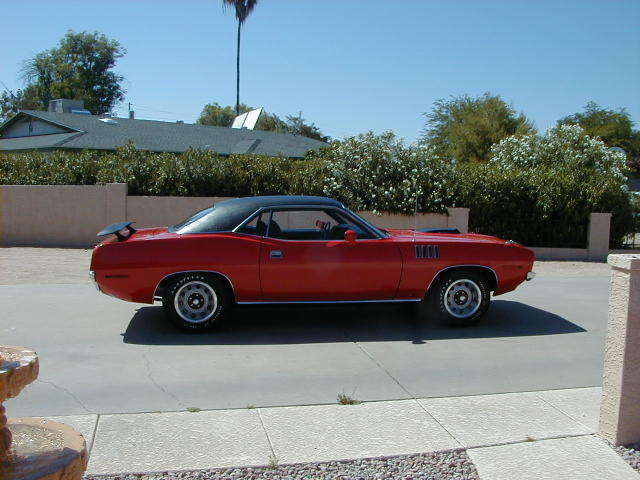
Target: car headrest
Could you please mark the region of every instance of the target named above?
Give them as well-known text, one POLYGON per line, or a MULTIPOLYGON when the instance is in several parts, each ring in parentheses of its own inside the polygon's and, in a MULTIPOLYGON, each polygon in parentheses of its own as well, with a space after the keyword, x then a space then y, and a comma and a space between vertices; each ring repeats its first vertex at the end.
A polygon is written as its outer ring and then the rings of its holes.
POLYGON ((265 235, 267 230, 267 226, 266 223, 261 220, 258 220, 256 223, 256 230, 257 234, 263 236, 265 235))
POLYGON ((269 234, 272 235, 276 235, 281 233, 281 229, 277 223, 274 221, 272 219, 269 223, 269 234))

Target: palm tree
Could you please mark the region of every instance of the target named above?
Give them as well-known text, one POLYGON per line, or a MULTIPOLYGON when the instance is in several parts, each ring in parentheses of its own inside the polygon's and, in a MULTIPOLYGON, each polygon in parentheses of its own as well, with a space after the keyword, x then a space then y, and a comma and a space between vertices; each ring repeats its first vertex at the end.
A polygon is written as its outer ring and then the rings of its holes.
POLYGON ((235 9, 235 14, 238 21, 237 34, 237 82, 236 115, 240 115, 240 100, 239 96, 240 78, 240 50, 241 28, 242 25, 249 16, 257 4, 258 0, 223 0, 223 6, 227 6, 235 9))

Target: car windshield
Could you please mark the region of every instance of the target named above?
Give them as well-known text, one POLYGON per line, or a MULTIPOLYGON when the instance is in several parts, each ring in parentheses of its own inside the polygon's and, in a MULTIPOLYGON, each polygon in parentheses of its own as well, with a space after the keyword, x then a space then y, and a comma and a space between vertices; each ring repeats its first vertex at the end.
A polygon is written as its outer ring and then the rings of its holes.
POLYGON ((345 208, 343 209, 345 210, 359 221, 363 223, 380 237, 382 238, 390 236, 387 230, 381 229, 373 225, 356 213, 349 209, 345 208))

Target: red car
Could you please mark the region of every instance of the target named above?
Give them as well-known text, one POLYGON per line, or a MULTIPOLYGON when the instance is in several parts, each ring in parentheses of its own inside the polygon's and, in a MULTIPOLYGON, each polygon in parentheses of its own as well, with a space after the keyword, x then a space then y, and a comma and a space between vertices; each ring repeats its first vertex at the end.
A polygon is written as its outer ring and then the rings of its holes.
POLYGON ((234 304, 378 302, 426 302, 432 314, 458 326, 473 325, 488 311, 491 293, 498 295, 514 290, 520 283, 533 277, 534 252, 513 242, 476 234, 461 234, 455 229, 413 230, 387 230, 375 227, 337 201, 329 198, 309 196, 265 196, 233 199, 216 204, 171 227, 136 230, 128 222, 111 225, 97 235, 115 235, 94 247, 90 273, 100 291, 124 300, 151 304, 160 299, 168 317, 180 327, 190 330, 205 330, 220 320, 234 304))

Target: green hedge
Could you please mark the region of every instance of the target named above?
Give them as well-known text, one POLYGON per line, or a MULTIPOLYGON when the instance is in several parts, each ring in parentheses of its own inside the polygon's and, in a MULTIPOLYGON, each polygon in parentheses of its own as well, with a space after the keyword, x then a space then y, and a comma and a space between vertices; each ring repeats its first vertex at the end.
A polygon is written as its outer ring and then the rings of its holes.
POLYGON ((137 150, 131 147, 124 147, 116 152, 110 153, 90 151, 76 152, 57 151, 53 152, 0 153, 0 184, 85 185, 112 183, 127 183, 129 195, 208 196, 239 196, 281 194, 323 194, 325 162, 319 160, 308 161, 249 155, 238 155, 223 157, 207 151, 190 151, 180 155, 151 153, 137 150))
MULTIPOLYGON (((305 161, 256 156, 242 156, 220 157, 211 152, 191 151, 181 155, 147 153, 126 147, 114 153, 82 152, 47 152, 12 154, 0 154, 0 184, 72 184, 85 185, 114 182, 127 182, 130 195, 235 196, 278 194, 328 194, 347 201, 353 207, 407 213, 408 205, 417 203, 419 211, 428 212, 441 211, 447 206, 470 207, 470 230, 512 239, 531 246, 585 246, 590 212, 613 212, 612 245, 618 247, 624 236, 633 230, 633 209, 629 194, 621 188, 617 178, 585 168, 560 170, 545 167, 500 169, 490 164, 467 163, 458 165, 430 163, 438 161, 410 157, 411 164, 430 169, 430 174, 417 175, 420 185, 400 187, 400 191, 410 191, 410 195, 384 195, 385 185, 371 172, 373 188, 379 185, 378 200, 367 191, 356 192, 331 182, 336 176, 336 157, 328 150, 316 154, 305 161)), ((341 181, 348 181, 352 167, 346 162, 344 171, 340 172, 341 181)), ((394 179, 395 172, 384 168, 379 175, 394 179)))
POLYGON ((491 164, 464 164, 456 168, 456 177, 451 198, 453 205, 470 207, 470 230, 512 239, 531 246, 542 246, 586 248, 590 212, 612 212, 611 244, 619 248, 625 235, 633 229, 633 209, 628 192, 621 188, 618 181, 610 176, 587 169, 570 169, 560 171, 543 167, 505 170, 495 169, 491 164))

